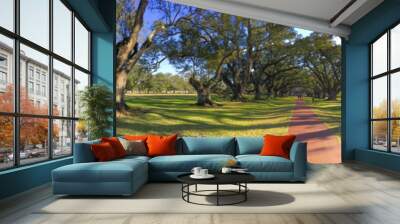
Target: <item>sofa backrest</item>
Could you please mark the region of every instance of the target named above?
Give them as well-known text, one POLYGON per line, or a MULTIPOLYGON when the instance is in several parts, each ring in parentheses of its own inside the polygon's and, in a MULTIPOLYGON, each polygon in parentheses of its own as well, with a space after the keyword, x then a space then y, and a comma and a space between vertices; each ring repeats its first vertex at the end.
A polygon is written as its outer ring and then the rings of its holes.
POLYGON ((236 155, 251 154, 258 154, 260 153, 263 146, 263 137, 236 137, 236 155))
POLYGON ((73 159, 73 163, 78 163, 95 162, 96 160, 91 150, 91 145, 100 143, 100 140, 92 140, 94 141, 90 141, 79 143, 75 143, 74 148, 73 159))
POLYGON ((235 138, 231 137, 182 137, 177 144, 177 154, 187 154, 191 155, 202 154, 220 154, 235 155, 235 138))

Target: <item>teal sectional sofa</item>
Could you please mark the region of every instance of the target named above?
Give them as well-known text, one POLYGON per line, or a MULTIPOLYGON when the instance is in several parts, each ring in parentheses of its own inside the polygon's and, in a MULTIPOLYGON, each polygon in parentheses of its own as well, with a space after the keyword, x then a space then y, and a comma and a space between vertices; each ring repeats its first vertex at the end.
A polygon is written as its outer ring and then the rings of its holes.
POLYGON ((230 160, 236 160, 241 167, 246 169, 256 177, 256 181, 263 182, 304 182, 306 178, 307 158, 307 150, 306 143, 296 142, 292 146, 289 159, 272 156, 258 156, 263 145, 263 137, 239 137, 235 138, 225 137, 184 137, 177 140, 177 155, 152 157, 140 156, 129 156, 121 159, 105 162, 96 162, 89 145, 99 142, 95 141, 75 144, 74 163, 69 165, 58 168, 52 171, 53 194, 82 195, 132 195, 142 186, 149 181, 154 182, 175 181, 178 175, 189 172, 194 167, 199 166, 208 169, 212 172, 217 172, 230 160))

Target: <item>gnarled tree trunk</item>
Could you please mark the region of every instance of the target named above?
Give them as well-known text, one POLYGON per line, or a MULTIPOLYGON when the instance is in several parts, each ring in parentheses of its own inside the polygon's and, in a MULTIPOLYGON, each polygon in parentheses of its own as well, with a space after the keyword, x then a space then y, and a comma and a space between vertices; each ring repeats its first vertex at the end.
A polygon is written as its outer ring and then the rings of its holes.
POLYGON ((253 83, 254 85, 254 99, 257 100, 261 100, 261 86, 257 83, 253 83))
POLYGON ((328 100, 333 101, 337 100, 337 97, 338 93, 334 88, 332 91, 331 89, 328 93, 328 100))
POLYGON ((205 84, 198 80, 193 77, 192 76, 189 80, 189 82, 196 91, 197 95, 197 102, 196 104, 200 106, 213 106, 214 104, 214 103, 211 98, 210 89, 209 85, 205 84))

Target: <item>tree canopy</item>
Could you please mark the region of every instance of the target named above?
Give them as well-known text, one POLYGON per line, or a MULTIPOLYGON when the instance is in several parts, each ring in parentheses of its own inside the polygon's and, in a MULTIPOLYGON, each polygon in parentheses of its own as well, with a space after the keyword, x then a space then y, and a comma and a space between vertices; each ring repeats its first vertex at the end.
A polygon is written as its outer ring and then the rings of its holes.
MULTIPOLYGON (((119 103, 123 102, 123 95, 127 90, 134 89, 141 91, 164 92, 180 90, 178 84, 183 86, 182 80, 190 84, 197 94, 197 105, 213 105, 212 93, 226 93, 232 100, 239 101, 246 100, 246 95, 253 95, 254 99, 290 95, 294 92, 322 98, 326 97, 330 100, 335 100, 340 91, 341 73, 341 50, 339 45, 335 43, 332 35, 313 33, 306 37, 299 35, 294 28, 221 13, 177 4, 168 1, 152 0, 119 0, 117 14, 118 49, 117 78, 117 99, 119 103), (159 68, 160 64, 167 60, 181 74, 152 74, 159 68), (151 28, 147 30, 143 27, 146 10, 156 15, 152 22, 151 28)), ((188 89, 187 86, 181 88, 188 89)))

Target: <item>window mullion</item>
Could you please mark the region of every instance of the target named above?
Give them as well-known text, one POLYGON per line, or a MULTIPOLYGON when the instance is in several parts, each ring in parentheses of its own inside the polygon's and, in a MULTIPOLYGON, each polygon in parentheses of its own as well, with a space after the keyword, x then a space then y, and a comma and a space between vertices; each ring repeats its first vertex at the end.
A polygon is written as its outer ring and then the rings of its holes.
MULTIPOLYGON (((71 84, 72 97, 71 114, 72 112, 71 117, 76 118, 75 115, 75 23, 74 19, 75 17, 75 13, 73 10, 71 16, 72 29, 71 36, 72 34, 71 43, 71 53, 72 59, 71 57, 74 66, 71 67, 71 78, 72 81, 71 84)), ((72 155, 74 154, 75 136, 75 130, 76 122, 75 119, 72 123, 71 140, 71 145, 72 155)))
MULTIPOLYGON (((20 111, 20 107, 19 103, 20 97, 20 45, 19 41, 16 37, 14 40, 14 68, 13 66, 14 74, 14 112, 18 114, 20 111)), ((14 131, 13 135, 14 141, 14 165, 19 167, 20 163, 20 155, 19 151, 20 147, 19 141, 20 131, 20 121, 19 117, 14 116, 14 127, 13 131, 14 131)), ((17 35, 19 35, 20 29, 20 21, 19 17, 20 7, 20 0, 14 0, 14 29, 17 35)))
MULTIPOLYGON (((388 99, 387 101, 388 101, 387 105, 388 115, 389 120, 387 125, 388 125, 387 131, 388 133, 388 139, 387 137, 388 143, 388 152, 391 152, 392 141, 391 138, 391 130, 392 126, 391 124, 392 122, 390 118, 392 118, 391 103, 391 76, 390 72, 389 72, 387 76, 388 78, 387 77, 388 88, 387 86, 388 91, 387 95, 388 99)), ((387 71, 390 71, 390 54, 391 49, 390 44, 390 29, 387 33, 387 71)))
MULTIPOLYGON (((48 112, 50 117, 48 121, 48 145, 49 159, 53 159, 53 124, 52 120, 53 112, 53 65, 53 59, 52 55, 49 55, 49 61, 48 82, 49 84, 48 87, 49 108, 48 112)), ((49 48, 50 52, 53 52, 53 0, 49 0, 49 48)))

